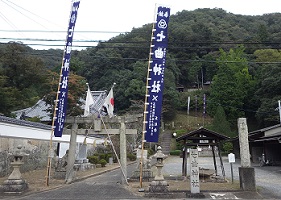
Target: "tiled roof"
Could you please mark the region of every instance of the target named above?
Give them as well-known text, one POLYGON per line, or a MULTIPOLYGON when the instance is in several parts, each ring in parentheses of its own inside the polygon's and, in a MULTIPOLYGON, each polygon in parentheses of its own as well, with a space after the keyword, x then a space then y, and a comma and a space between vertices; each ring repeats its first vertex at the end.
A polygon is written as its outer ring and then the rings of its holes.
MULTIPOLYGON (((37 117, 41 119, 39 120, 43 122, 48 122, 52 121, 51 117, 52 113, 48 110, 51 110, 51 105, 47 104, 46 103, 45 101, 41 99, 35 105, 31 107, 15 111, 11 112, 16 115, 16 119, 21 119, 22 116, 29 118, 37 117)), ((102 97, 105 99, 107 95, 106 92, 107 91, 91 91, 93 98, 93 99, 95 102, 102 93, 102 97)), ((82 104, 82 109, 84 109, 84 105, 85 101, 84 99, 81 99, 82 104)))
POLYGON ((50 130, 51 128, 51 126, 36 122, 32 122, 18 119, 6 117, 7 116, 1 116, 0 114, 0 122, 3 122, 13 124, 25 126, 38 128, 50 130))
POLYGON ((45 104, 47 103, 43 100, 39 100, 34 106, 24 109, 12 112, 12 113, 16 114, 16 117, 17 119, 21 119, 21 117, 26 117, 31 118, 36 117, 40 118, 41 121, 50 121, 52 120, 50 116, 51 116, 51 112, 47 110, 49 109, 50 111, 51 105, 45 104))

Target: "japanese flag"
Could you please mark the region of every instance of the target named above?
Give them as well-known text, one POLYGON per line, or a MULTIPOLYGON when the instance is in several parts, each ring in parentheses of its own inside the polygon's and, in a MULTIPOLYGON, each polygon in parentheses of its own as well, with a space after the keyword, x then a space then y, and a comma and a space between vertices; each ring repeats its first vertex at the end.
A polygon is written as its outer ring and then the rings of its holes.
POLYGON ((113 89, 112 87, 108 94, 106 98, 103 106, 105 107, 108 114, 110 118, 114 116, 113 112, 114 110, 114 100, 113 93, 113 89))

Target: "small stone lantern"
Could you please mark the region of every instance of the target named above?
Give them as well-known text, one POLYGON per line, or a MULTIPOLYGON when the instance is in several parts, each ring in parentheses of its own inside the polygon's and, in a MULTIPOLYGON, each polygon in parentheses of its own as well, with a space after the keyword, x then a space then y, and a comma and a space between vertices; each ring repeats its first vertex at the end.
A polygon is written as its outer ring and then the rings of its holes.
POLYGON ((157 170, 157 173, 154 179, 154 181, 152 181, 149 188, 149 192, 157 192, 159 193, 164 192, 168 192, 168 184, 164 179, 164 177, 162 173, 162 169, 164 165, 163 162, 164 158, 168 157, 166 155, 162 153, 161 146, 158 146, 156 154, 153 155, 154 158, 156 158, 157 162, 155 166, 156 166, 157 170))
POLYGON ((3 182, 5 183, 1 186, 4 193, 11 194, 19 194, 23 192, 24 190, 28 189, 28 185, 26 181, 22 179, 21 173, 20 171, 20 167, 24 164, 23 160, 24 156, 26 156, 29 154, 25 154, 22 150, 22 146, 20 145, 18 145, 17 149, 14 153, 13 156, 13 160, 11 163, 12 168, 13 166, 13 171, 8 178, 9 179, 3 182))

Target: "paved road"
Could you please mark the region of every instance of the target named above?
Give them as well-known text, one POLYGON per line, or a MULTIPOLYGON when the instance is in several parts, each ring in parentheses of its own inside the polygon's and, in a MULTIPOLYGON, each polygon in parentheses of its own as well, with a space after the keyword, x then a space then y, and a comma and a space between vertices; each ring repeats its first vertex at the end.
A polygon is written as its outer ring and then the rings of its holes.
MULTIPOLYGON (((256 165, 252 165, 254 166, 255 170, 256 185, 264 189, 261 192, 272 197, 272 198, 281 199, 281 166, 269 166, 259 167, 257 163, 256 165)), ((166 164, 163 168, 163 174, 171 176, 177 176, 181 175, 182 158, 174 157, 169 157, 166 164)), ((210 169, 214 169, 213 161, 212 157, 199 157, 199 167, 210 169)), ((231 168, 227 157, 223 157, 223 163, 225 171, 226 177, 229 180, 231 180, 231 168)), ((233 164, 233 174, 234 180, 239 180, 239 172, 238 168, 240 167, 240 160, 236 159, 236 163, 233 164)), ((216 160, 218 167, 218 175, 222 175, 221 167, 219 165, 219 159, 216 160)))
MULTIPOLYGON (((134 199, 144 199, 143 197, 137 196, 120 184, 121 171, 119 169, 112 171, 98 176, 89 178, 83 181, 77 182, 63 187, 59 189, 48 191, 21 197, 8 197, 5 199, 26 200, 58 200, 58 199, 62 200, 66 199, 71 200, 75 200, 79 199, 83 200, 108 199, 117 199, 121 200, 134 199)), ((280 192, 281 184, 281 167, 268 166, 264 167, 255 167, 256 178, 257 186, 260 186, 266 189, 266 191, 270 196, 272 198, 281 199, 281 190, 280 192)), ((178 157, 174 157, 170 156, 165 160, 165 164, 162 171, 164 175, 175 176, 181 175, 182 159, 178 157)), ((200 158, 199 163, 200 167, 211 169, 213 169, 213 163, 212 158, 200 158)), ((224 160, 224 164, 225 168, 226 176, 229 180, 231 178, 231 174, 230 165, 225 157, 224 160)), ((240 166, 238 160, 233 166, 234 177, 235 181, 239 179, 238 168, 240 166)), ((133 171, 137 167, 134 165, 130 165, 128 168, 128 177, 130 177, 133 171)), ((220 167, 218 167, 219 175, 221 172, 220 167)))
MULTIPOLYGON (((90 200, 113 199, 118 199, 122 200, 131 199, 141 199, 141 197, 135 195, 131 192, 124 188, 124 186, 120 184, 121 171, 119 169, 94 177, 89 178, 83 181, 73 183, 58 189, 53 190, 30 195, 23 197, 16 197, 12 199, 21 200, 66 200, 64 199, 71 200, 90 200)), ((128 173, 135 169, 134 165, 128 167, 128 173)), ((10 199, 12 198, 8 198, 6 199, 10 199)))
MULTIPOLYGON (((259 167, 257 164, 253 166, 255 170, 256 185, 264 189, 265 190, 261 192, 265 192, 268 193, 273 197, 277 199, 281 199, 281 189, 280 191, 281 185, 281 166, 269 166, 259 167)), ((236 162, 233 166, 234 174, 234 178, 235 180, 239 180, 239 174, 238 169, 240 166, 240 162, 236 162)), ((231 177, 231 175, 230 164, 226 163, 225 165, 226 169, 226 175, 227 177, 231 177)))

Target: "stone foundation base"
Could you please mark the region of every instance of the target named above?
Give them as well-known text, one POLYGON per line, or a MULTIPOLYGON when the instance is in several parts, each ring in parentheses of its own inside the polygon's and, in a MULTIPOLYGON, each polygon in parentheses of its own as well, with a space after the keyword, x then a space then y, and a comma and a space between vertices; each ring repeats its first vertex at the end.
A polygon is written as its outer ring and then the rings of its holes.
POLYGON ((144 197, 148 198, 157 199, 186 199, 186 195, 187 196, 185 192, 173 192, 159 193, 151 192, 153 193, 147 192, 146 192, 144 196, 144 197))
POLYGON ((240 188, 243 190, 252 191, 256 191, 256 186, 255 175, 255 171, 253 167, 239 167, 239 174, 240 184, 240 188))
POLYGON ((97 167, 93 164, 89 163, 75 163, 74 165, 74 169, 77 171, 85 171, 90 169, 94 169, 97 167))
MULTIPOLYGON (((142 177, 143 181, 150 181, 153 177, 153 173, 152 173, 151 169, 144 169, 142 172, 142 177)), ((136 172, 135 170, 131 178, 132 179, 134 179, 139 180, 140 176, 140 170, 136 170, 136 172)))
POLYGON ((168 183, 165 181, 152 181, 149 187, 149 192, 163 193, 168 192, 168 183))
POLYGON ((205 195, 202 193, 195 193, 187 192, 186 195, 187 198, 195 198, 199 199, 200 197, 200 199, 205 198, 205 195))
POLYGON ((63 180, 65 179, 66 175, 66 171, 55 171, 54 174, 54 179, 63 180))
POLYGON ((5 194, 20 194, 24 192, 24 191, 28 189, 28 183, 24 180, 21 179, 17 180, 11 180, 13 179, 4 181, 3 185, 1 185, 1 191, 5 194))

